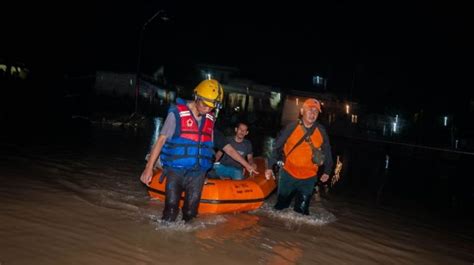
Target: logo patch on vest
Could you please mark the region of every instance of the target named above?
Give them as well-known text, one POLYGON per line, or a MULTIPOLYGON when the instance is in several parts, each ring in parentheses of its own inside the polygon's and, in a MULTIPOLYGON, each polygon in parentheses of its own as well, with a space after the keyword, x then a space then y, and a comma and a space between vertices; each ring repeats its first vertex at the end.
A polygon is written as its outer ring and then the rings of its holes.
POLYGON ((188 119, 186 123, 187 127, 192 127, 193 125, 193 121, 190 119, 188 119))

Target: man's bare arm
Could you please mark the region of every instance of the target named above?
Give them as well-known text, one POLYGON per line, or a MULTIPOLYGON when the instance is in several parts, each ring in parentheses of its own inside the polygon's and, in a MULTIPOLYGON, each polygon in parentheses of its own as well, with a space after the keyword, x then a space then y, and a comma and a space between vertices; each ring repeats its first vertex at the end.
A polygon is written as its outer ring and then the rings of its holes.
POLYGON ((143 183, 148 184, 150 183, 153 173, 153 168, 158 158, 164 144, 165 144, 167 137, 166 135, 160 135, 155 143, 153 147, 146 165, 144 170, 141 175, 140 179, 143 183))
POLYGON ((241 165, 245 167, 245 169, 250 173, 254 172, 252 173, 258 174, 258 173, 243 157, 229 144, 228 144, 224 146, 223 151, 232 158, 236 161, 240 163, 241 165))
POLYGON ((222 157, 223 156, 223 152, 220 150, 218 150, 215 156, 215 161, 219 161, 222 157))

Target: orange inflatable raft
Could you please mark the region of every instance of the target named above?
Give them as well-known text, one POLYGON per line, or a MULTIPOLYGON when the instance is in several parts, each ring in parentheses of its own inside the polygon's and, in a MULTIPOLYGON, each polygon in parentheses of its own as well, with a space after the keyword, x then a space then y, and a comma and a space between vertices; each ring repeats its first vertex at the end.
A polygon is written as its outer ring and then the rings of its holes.
MULTIPOLYGON (((264 200, 270 196, 277 186, 276 182, 272 177, 269 181, 265 177, 266 162, 264 158, 258 157, 253 158, 257 166, 258 175, 248 176, 243 180, 217 179, 208 179, 206 184, 204 185, 198 210, 199 214, 237 212, 241 212, 254 210, 262 206, 264 200)), ((151 197, 164 201, 165 197, 165 192, 166 178, 161 184, 159 181, 162 171, 157 169, 148 187, 148 191, 151 197)), ((183 198, 179 204, 182 208, 183 198)))

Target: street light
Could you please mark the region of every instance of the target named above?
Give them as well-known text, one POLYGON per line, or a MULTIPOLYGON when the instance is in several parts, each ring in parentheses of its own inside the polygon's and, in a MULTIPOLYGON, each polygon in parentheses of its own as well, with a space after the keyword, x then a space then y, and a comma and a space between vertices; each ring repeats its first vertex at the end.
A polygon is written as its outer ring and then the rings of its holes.
POLYGON ((138 109, 138 103, 140 84, 140 69, 142 53, 144 35, 147 25, 151 22, 158 16, 161 20, 166 21, 169 19, 165 14, 165 10, 158 10, 155 14, 148 19, 142 26, 139 39, 138 47, 137 68, 135 82, 135 113, 137 113, 138 109))

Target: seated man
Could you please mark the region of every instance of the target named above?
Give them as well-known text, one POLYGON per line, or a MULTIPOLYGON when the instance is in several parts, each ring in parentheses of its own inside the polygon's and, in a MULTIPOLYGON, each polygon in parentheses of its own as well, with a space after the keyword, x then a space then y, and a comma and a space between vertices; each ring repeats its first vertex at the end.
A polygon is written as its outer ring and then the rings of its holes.
MULTIPOLYGON (((219 161, 214 164, 214 168, 215 172, 219 177, 230 178, 234 180, 240 180, 244 178, 244 170, 242 166, 230 156, 224 153, 219 149, 216 154, 216 161, 219 161)), ((248 133, 248 126, 244 123, 240 121, 235 128, 235 136, 229 137, 227 142, 244 158, 246 158, 249 164, 256 170, 256 166, 253 160, 253 156, 252 145, 250 141, 244 138, 248 133)))

